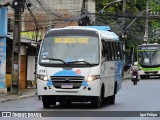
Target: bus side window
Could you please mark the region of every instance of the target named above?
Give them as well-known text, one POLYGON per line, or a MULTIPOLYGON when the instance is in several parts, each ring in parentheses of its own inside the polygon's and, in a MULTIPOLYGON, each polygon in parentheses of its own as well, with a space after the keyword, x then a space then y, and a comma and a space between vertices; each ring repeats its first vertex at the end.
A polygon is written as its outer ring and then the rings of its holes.
POLYGON ((120 43, 118 43, 119 56, 122 61, 123 57, 123 55, 122 57, 123 53, 122 48, 120 43))
POLYGON ((105 42, 106 41, 102 40, 102 57, 105 57, 105 42))
POLYGON ((105 60, 108 60, 109 58, 108 53, 107 42, 105 42, 105 60))
POLYGON ((114 60, 117 60, 117 54, 116 43, 114 42, 112 42, 112 47, 114 60))
POLYGON ((117 41, 115 44, 116 48, 116 52, 117 58, 119 61, 121 59, 120 54, 121 50, 120 52, 119 43, 117 41))
POLYGON ((112 60, 112 49, 111 42, 109 40, 107 43, 107 48, 108 60, 112 60))
POLYGON ((118 53, 117 42, 114 43, 115 49, 115 56, 116 60, 120 59, 118 57, 118 53))
POLYGON ((102 53, 102 57, 105 57, 105 61, 109 60, 109 52, 108 54, 109 50, 108 45, 106 41, 102 40, 102 45, 103 49, 102 53))
POLYGON ((110 46, 111 54, 111 60, 115 60, 114 51, 114 49, 113 42, 110 42, 110 46))

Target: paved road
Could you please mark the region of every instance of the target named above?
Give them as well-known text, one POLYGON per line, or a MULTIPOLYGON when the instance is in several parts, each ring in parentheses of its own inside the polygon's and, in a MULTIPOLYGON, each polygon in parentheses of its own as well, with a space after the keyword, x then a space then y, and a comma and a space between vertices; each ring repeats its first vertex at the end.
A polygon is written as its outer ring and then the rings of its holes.
MULTIPOLYGON (((30 98, 22 99, 14 101, 4 102, 6 103, 0 103, 0 111, 47 111, 85 111, 89 112, 93 111, 93 116, 95 113, 95 111, 142 111, 160 111, 160 79, 148 79, 144 80, 141 80, 137 85, 133 85, 133 83, 129 80, 127 80, 123 81, 123 86, 121 90, 119 92, 116 97, 116 103, 113 105, 106 105, 102 107, 99 109, 93 109, 89 103, 75 103, 69 106, 59 105, 56 106, 49 109, 43 109, 42 103, 40 100, 39 101, 37 96, 30 98)), ((129 120, 127 119, 131 120, 135 118, 136 117, 132 118, 124 117, 126 118, 118 118, 120 119, 129 120)), ((136 118, 136 120, 142 120, 145 118, 136 118)), ((151 120, 154 118, 148 118, 148 117, 144 119, 151 120)), ((111 120, 114 119, 112 120, 118 119, 112 117, 111 120)), ((86 119, 92 119, 92 116, 91 118, 87 117, 86 119)), ((81 118, 76 119, 79 120, 81 120, 81 118)), ((56 119, 60 119, 62 118, 58 118, 56 119)), ((96 119, 98 118, 93 118, 96 119)))

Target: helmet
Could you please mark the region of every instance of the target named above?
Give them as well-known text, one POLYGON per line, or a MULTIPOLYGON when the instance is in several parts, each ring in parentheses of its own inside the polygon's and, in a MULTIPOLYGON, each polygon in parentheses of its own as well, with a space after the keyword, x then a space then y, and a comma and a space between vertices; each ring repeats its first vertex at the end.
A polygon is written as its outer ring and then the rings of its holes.
POLYGON ((134 65, 137 66, 138 64, 138 62, 134 62, 134 65))

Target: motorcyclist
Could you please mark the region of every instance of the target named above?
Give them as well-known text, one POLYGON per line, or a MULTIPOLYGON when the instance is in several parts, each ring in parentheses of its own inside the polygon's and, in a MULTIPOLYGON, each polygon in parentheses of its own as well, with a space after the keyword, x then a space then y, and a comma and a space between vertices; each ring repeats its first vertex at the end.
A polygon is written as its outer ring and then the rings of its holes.
POLYGON ((139 65, 138 67, 138 62, 134 62, 134 63, 131 67, 131 71, 134 72, 132 71, 136 71, 138 76, 138 79, 140 79, 139 72, 138 72, 140 69, 139 65))

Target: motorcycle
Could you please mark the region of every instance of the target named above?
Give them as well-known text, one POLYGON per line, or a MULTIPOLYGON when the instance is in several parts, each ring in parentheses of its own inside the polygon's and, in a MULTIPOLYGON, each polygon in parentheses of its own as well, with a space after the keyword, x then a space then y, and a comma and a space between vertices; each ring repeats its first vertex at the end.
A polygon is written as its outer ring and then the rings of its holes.
POLYGON ((132 70, 132 78, 131 79, 134 85, 136 85, 139 80, 138 75, 138 71, 134 70, 133 72, 132 70))

